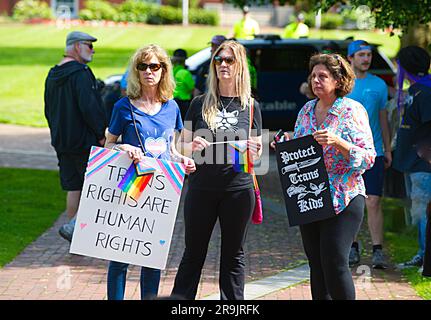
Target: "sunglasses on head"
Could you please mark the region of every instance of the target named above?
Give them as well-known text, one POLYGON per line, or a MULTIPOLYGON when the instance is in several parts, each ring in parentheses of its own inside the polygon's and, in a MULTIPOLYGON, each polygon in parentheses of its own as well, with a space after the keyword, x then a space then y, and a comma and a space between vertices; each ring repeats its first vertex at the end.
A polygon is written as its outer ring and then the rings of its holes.
POLYGON ((231 56, 223 57, 218 55, 214 57, 215 64, 217 65, 221 65, 223 61, 228 65, 232 65, 235 61, 235 58, 231 56))
POLYGON ((82 42, 81 43, 83 44, 87 46, 88 46, 89 49, 93 49, 93 44, 92 43, 82 42))
POLYGON ((158 63, 152 63, 148 64, 144 63, 138 63, 136 67, 138 71, 146 71, 149 67, 151 71, 158 71, 161 67, 162 69, 162 64, 158 63))

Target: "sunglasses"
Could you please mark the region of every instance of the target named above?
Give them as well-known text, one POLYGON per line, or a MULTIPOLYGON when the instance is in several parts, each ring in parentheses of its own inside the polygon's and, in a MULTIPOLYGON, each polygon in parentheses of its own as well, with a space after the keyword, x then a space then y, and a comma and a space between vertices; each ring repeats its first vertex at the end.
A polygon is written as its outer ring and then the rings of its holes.
POLYGON ((161 67, 162 69, 162 64, 158 63, 153 63, 149 64, 143 63, 138 63, 136 67, 138 71, 146 71, 149 67, 151 71, 158 71, 161 67))
POLYGON ((82 42, 81 43, 83 44, 87 46, 88 46, 89 49, 93 49, 93 44, 92 43, 82 42))
POLYGON ((235 58, 231 56, 223 57, 218 55, 214 57, 214 61, 216 65, 220 66, 221 65, 223 61, 228 65, 232 65, 235 61, 235 58))

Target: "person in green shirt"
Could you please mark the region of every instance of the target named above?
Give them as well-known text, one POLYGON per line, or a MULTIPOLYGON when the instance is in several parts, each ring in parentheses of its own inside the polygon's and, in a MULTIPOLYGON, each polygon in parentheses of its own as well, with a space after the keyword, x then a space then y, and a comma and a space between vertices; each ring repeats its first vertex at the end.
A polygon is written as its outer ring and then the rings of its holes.
POLYGON ((291 38, 295 39, 307 37, 309 36, 309 27, 304 23, 305 19, 305 18, 304 14, 300 13, 297 17, 296 21, 291 23, 286 26, 283 34, 283 38, 291 38))
POLYGON ((244 5, 243 10, 243 17, 242 19, 237 21, 234 25, 233 33, 233 37, 236 39, 243 39, 250 40, 254 39, 255 35, 259 34, 260 30, 259 25, 256 20, 252 19, 249 14, 249 7, 244 5))
POLYGON ((173 65, 173 73, 176 85, 174 92, 174 99, 177 103, 180 109, 181 115, 184 122, 186 112, 190 104, 191 100, 193 96, 193 91, 195 86, 195 82, 190 71, 186 68, 185 63, 187 56, 187 52, 182 49, 175 50, 172 58, 171 58, 173 65))

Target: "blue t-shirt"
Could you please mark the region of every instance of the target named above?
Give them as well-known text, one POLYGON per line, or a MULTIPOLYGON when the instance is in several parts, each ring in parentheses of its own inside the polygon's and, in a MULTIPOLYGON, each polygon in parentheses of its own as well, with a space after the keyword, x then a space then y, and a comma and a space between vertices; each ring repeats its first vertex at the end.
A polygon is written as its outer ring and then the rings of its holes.
POLYGON ((136 133, 131 113, 131 107, 135 116, 137 128, 147 156, 162 159, 170 160, 170 148, 175 130, 179 131, 183 129, 183 125, 179 108, 177 104, 174 100, 169 100, 162 104, 160 111, 154 115, 149 115, 132 105, 128 97, 122 97, 114 106, 112 115, 108 131, 112 134, 118 136, 122 135, 122 143, 129 144, 135 146, 140 147, 140 143, 136 133))
POLYGON ((353 90, 347 97, 359 102, 364 106, 367 111, 371 128, 376 152, 377 156, 384 156, 383 145, 382 132, 379 115, 380 111, 386 107, 388 92, 387 84, 380 78, 367 72, 366 78, 360 79, 356 79, 353 90))

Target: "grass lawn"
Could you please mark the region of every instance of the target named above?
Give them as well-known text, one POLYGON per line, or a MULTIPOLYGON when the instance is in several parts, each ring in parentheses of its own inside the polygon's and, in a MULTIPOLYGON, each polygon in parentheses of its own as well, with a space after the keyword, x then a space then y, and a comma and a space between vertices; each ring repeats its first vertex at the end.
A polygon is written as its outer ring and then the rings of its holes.
MULTIPOLYGON (((394 263, 400 263, 411 259, 418 252, 417 228, 411 226, 407 227, 404 226, 404 217, 403 204, 400 200, 394 199, 385 199, 383 204, 385 219, 385 240, 389 247, 391 258, 394 263)), ((423 277, 418 271, 418 267, 407 269, 402 271, 407 280, 414 288, 418 294, 420 296, 424 299, 431 300, 431 278, 423 277)))
MULTIPOLYGON (((66 36, 72 29, 60 29, 55 26, 43 25, 27 25, 0 21, 0 122, 42 127, 47 126, 43 112, 43 99, 44 81, 50 68, 60 60, 63 53, 66 36)), ((137 48, 147 44, 154 43, 161 45, 171 54, 174 50, 181 47, 187 50, 190 55, 207 46, 208 42, 214 34, 228 34, 231 28, 223 27, 193 26, 186 28, 179 26, 157 26, 142 25, 138 26, 122 26, 104 27, 98 26, 86 27, 80 26, 73 29, 85 31, 100 39, 95 45, 96 54, 93 61, 90 65, 97 78, 105 79, 108 75, 123 73, 126 68, 130 56, 137 48)), ((382 50, 391 57, 398 51, 399 39, 380 32, 364 31, 322 30, 311 30, 311 37, 318 38, 332 38, 343 39, 350 36, 361 37, 367 40, 383 45, 382 50)), ((279 28, 268 28, 264 33, 281 33, 283 29, 279 28)))
POLYGON ((0 268, 9 262, 25 248, 51 226, 58 217, 60 213, 64 211, 65 203, 66 193, 61 190, 59 181, 58 172, 53 171, 22 169, 0 168, 0 252, 0 268))

